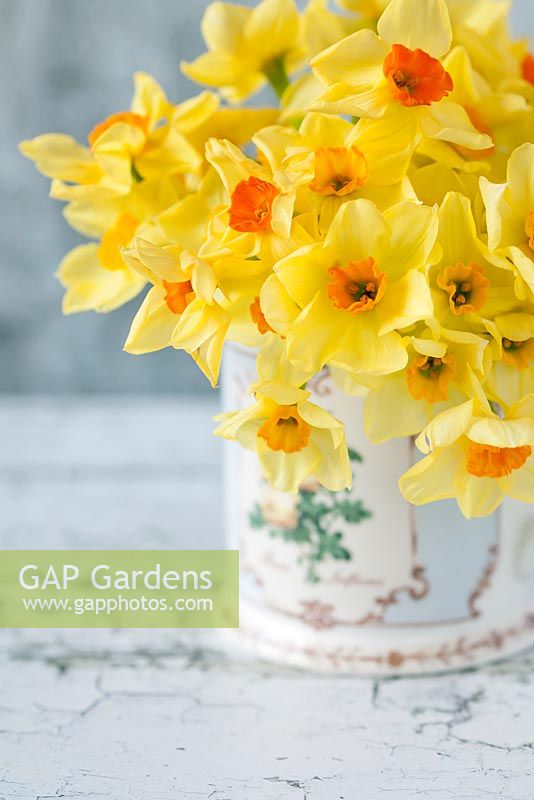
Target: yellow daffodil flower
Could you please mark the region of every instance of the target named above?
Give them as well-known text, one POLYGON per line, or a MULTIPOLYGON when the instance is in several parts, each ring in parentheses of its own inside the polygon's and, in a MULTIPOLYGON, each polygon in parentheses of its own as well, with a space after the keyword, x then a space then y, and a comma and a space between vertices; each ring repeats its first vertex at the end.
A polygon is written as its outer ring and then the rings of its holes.
POLYGON ((159 212, 174 205, 182 194, 177 187, 163 179, 159 181, 143 181, 136 184, 128 195, 102 204, 70 204, 64 214, 76 229, 82 228, 85 234, 102 238, 99 244, 93 243, 77 246, 64 257, 56 275, 66 290, 62 305, 64 314, 78 313, 86 311, 109 312, 121 306, 138 295, 145 285, 142 275, 128 265, 121 256, 121 250, 128 247, 148 219, 159 212))
POLYGON ((497 263, 507 266, 513 265, 522 282, 517 288, 523 300, 526 296, 526 290, 522 285, 524 281, 530 292, 534 292, 534 144, 526 143, 514 151, 509 161, 507 173, 507 183, 500 185, 494 184, 482 177, 480 186, 486 210, 488 234, 488 246, 497 263))
POLYGON ((281 126, 273 126, 259 131, 254 137, 254 142, 263 156, 267 159, 274 175, 280 170, 301 190, 297 197, 297 206, 304 210, 308 207, 316 208, 320 215, 321 229, 326 230, 342 202, 360 197, 372 200, 379 208, 384 209, 404 199, 416 199, 412 188, 406 176, 415 144, 416 130, 413 119, 406 118, 402 127, 393 124, 386 118, 379 120, 362 120, 355 126, 341 118, 317 113, 309 113, 297 131, 281 126))
MULTIPOLYGON (((88 235, 101 238, 100 244, 91 243, 76 247, 63 259, 56 274, 66 291, 63 301, 63 311, 67 314, 93 310, 103 312, 112 311, 136 296, 144 286, 141 276, 130 268, 120 255, 121 249, 128 247, 141 228, 154 216, 175 205, 183 195, 183 187, 163 178, 157 181, 144 181, 136 183, 128 195, 98 205, 71 203, 65 210, 65 216, 72 226, 88 235)), ((215 194, 216 185, 212 177, 215 194)))
POLYGON ((367 396, 364 414, 366 435, 376 444, 392 438, 417 435, 435 415, 448 408, 458 405, 473 395, 482 393, 480 382, 484 376, 487 360, 485 354, 488 348, 488 341, 473 333, 443 329, 430 319, 429 326, 418 331, 418 335, 409 337, 407 348, 409 360, 406 369, 391 375, 366 380, 372 391, 367 396))
POLYGON ((399 331, 433 315, 433 307, 426 275, 427 268, 432 259, 437 231, 437 215, 435 210, 408 202, 397 205, 382 214, 369 200, 359 199, 344 204, 337 213, 324 242, 304 247, 279 262, 275 268, 276 276, 261 297, 267 322, 275 329, 287 336, 288 358, 303 370, 313 372, 330 363, 354 372, 366 371, 372 374, 386 374, 404 368, 409 357, 399 331), (280 330, 280 317, 287 316, 287 327, 280 330))
POLYGON ((62 307, 65 314, 77 313, 92 310, 99 312, 109 312, 119 307, 139 294, 146 282, 144 278, 125 264, 121 256, 121 249, 129 245, 140 222, 132 214, 126 213, 119 216, 114 226, 105 233, 100 244, 92 243, 81 245, 70 251, 62 261, 56 274, 66 291, 63 300, 62 307))
POLYGON ((218 278, 211 266, 193 254, 202 240, 209 210, 202 196, 192 195, 164 214, 159 226, 171 236, 173 243, 164 245, 137 238, 134 249, 125 252, 123 256, 131 268, 153 284, 134 318, 124 349, 128 353, 139 354, 156 351, 170 346, 190 354, 213 386, 217 384, 223 347, 230 320, 229 316, 217 302, 218 278))
POLYGON ((496 510, 506 496, 528 503, 534 502, 534 398, 531 393, 512 407, 504 418, 476 406, 473 400, 439 414, 420 435, 416 443, 421 452, 429 454, 401 477, 399 486, 406 499, 416 505, 455 497, 462 512, 467 518, 487 516, 496 510))
POLYGON ((328 88, 318 104, 319 108, 329 112, 351 114, 357 116, 380 118, 387 113, 399 118, 407 114, 413 115, 423 133, 427 136, 477 150, 491 148, 492 140, 487 134, 477 131, 463 107, 447 99, 454 87, 452 79, 440 60, 450 51, 452 37, 450 21, 445 0, 428 0, 422 5, 419 0, 392 0, 378 21, 378 35, 370 30, 359 31, 335 44, 312 60, 312 68, 328 88))
POLYGON ((534 394, 534 313, 531 308, 530 313, 517 313, 500 316, 495 318, 496 338, 498 346, 498 356, 487 379, 487 390, 491 397, 502 406, 509 407, 516 403, 527 394, 534 394))
POLYGON ((217 102, 216 97, 207 92, 185 103, 185 108, 171 106, 161 88, 151 76, 140 72, 134 75, 135 90, 130 110, 113 114, 95 126, 88 136, 88 148, 78 144, 70 137, 59 134, 48 134, 21 143, 20 151, 35 162, 39 171, 53 179, 51 197, 69 202, 84 203, 103 201, 114 195, 128 195, 136 181, 143 179, 160 178, 166 173, 196 171, 202 163, 202 156, 189 143, 180 130, 181 125, 188 131, 191 120, 199 121, 212 112, 217 102))
POLYGON ((197 188, 199 179, 191 177, 203 164, 203 140, 199 151, 189 140, 209 119, 217 116, 219 101, 215 94, 206 92, 175 107, 171 106, 161 88, 154 79, 144 73, 136 73, 134 77, 135 91, 130 111, 113 114, 94 128, 88 135, 88 148, 78 144, 70 137, 59 134, 48 134, 20 144, 21 152, 33 160, 39 170, 52 179, 51 196, 69 203, 64 213, 70 225, 85 235, 99 238, 115 225, 119 215, 129 213, 142 221, 172 205, 182 196, 197 188))
POLYGON ((233 3, 215 2, 209 5, 203 17, 201 28, 208 51, 190 63, 182 62, 181 68, 185 75, 197 82, 208 86, 220 88, 223 95, 233 102, 241 101, 263 87, 268 79, 281 94, 288 82, 285 74, 301 64, 305 53, 302 46, 302 25, 299 13, 293 0, 263 0, 255 8, 251 9, 233 3))
POLYGON ((302 388, 302 375, 284 360, 283 344, 273 335, 260 353, 258 360, 259 381, 252 387, 256 402, 243 410, 221 415, 215 434, 226 439, 237 441, 248 449, 255 450, 267 480, 278 490, 295 493, 306 479, 313 477, 329 490, 338 491, 351 486, 352 479, 343 424, 324 409, 309 401, 310 392, 302 388))
MULTIPOLYGON (((228 205, 220 213, 220 219, 215 221, 212 229, 217 248, 229 250, 232 254, 275 261, 294 247, 291 239, 295 194, 295 188, 283 174, 274 175, 268 167, 250 159, 238 148, 229 141, 210 139, 206 147, 206 158, 218 173, 226 191, 228 205)), ((214 246, 212 241, 207 243, 208 251, 214 246)))
POLYGON ((436 317, 445 327, 476 332, 485 332, 484 321, 514 309, 518 302, 514 290, 514 275, 510 269, 499 267, 490 262, 487 248, 478 237, 469 199, 457 193, 450 193, 445 198, 439 210, 439 228, 438 241, 442 249, 441 259, 430 269, 430 281, 436 317))
MULTIPOLYGON (((210 275, 216 282, 213 297, 206 290, 198 297, 209 305, 209 309, 197 302, 189 308, 170 342, 165 327, 156 328, 162 320, 157 316, 144 319, 140 310, 141 327, 133 327, 126 348, 129 352, 141 352, 140 343, 148 333, 152 342, 159 336, 157 349, 171 345, 191 352, 191 347, 184 339, 185 328, 196 336, 193 324, 196 320, 200 326, 205 324, 208 331, 220 321, 216 339, 210 342, 209 357, 213 359, 208 368, 201 359, 198 364, 213 382, 217 380, 222 344, 225 338, 249 346, 258 346, 262 340, 262 327, 259 313, 253 315, 253 308, 264 281, 272 269, 272 265, 258 258, 248 259, 233 256, 226 251, 206 253, 201 258, 193 255, 202 251, 213 210, 219 200, 212 177, 209 173, 204 180, 200 192, 184 199, 140 229, 141 246, 123 255, 128 264, 157 287, 166 276, 158 273, 157 259, 151 269, 147 269, 147 258, 153 259, 165 252, 174 257, 172 269, 189 270, 200 276, 210 275), (205 318, 196 312, 204 312, 205 318)), ((171 328, 174 322, 168 312, 169 302, 166 309, 162 307, 161 314, 171 328)), ((157 300, 158 292, 154 290, 145 303, 157 300)), ((194 281, 188 278, 193 286, 194 281)))
POLYGON ((177 202, 179 198, 198 185, 198 178, 188 189, 183 173, 198 170, 204 159, 185 137, 216 111, 218 104, 216 96, 207 92, 176 107, 170 105, 161 87, 146 73, 135 73, 135 91, 130 110, 112 115, 93 129, 88 137, 88 148, 78 144, 70 137, 59 134, 48 134, 20 144, 21 153, 34 160, 39 171, 53 179, 51 197, 69 202, 64 213, 70 225, 85 235, 101 239, 100 244, 91 243, 76 247, 62 260, 57 275, 66 290, 62 308, 66 314, 92 310, 104 312, 112 311, 135 297, 146 282, 122 260, 119 250, 130 244, 139 226, 146 220, 177 202))

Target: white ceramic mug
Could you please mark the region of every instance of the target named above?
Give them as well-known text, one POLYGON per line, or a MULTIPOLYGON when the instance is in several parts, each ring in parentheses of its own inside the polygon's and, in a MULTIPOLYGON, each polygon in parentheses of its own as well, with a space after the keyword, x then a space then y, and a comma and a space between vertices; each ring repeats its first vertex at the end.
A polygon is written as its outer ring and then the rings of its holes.
MULTIPOLYGON (((226 445, 225 482, 227 545, 241 551, 241 613, 240 638, 264 657, 309 668, 372 674, 421 673, 470 666, 507 655, 534 643, 534 509, 511 501, 489 518, 467 521, 452 500, 416 508, 404 502, 396 482, 417 456, 411 439, 397 439, 379 446, 369 443, 363 432, 363 401, 340 393, 325 372, 312 381, 313 400, 345 422, 355 482, 350 492, 330 493, 311 480, 296 496, 273 491, 264 480, 254 454, 234 444, 226 445)), ((223 408, 238 409, 253 401, 246 390, 255 377, 255 354, 243 348, 228 347, 223 372, 223 408)))

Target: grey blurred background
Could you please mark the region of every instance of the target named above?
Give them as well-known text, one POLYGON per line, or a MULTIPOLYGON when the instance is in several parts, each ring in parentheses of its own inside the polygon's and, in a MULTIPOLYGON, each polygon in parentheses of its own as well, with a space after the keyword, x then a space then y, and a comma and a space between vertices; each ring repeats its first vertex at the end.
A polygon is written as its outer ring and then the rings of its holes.
MULTIPOLYGON (((32 164, 17 153, 17 142, 44 132, 67 132, 82 142, 93 125, 113 112, 129 107, 134 70, 147 70, 162 84, 172 101, 179 101, 200 90, 179 73, 179 60, 190 60, 204 49, 199 28, 200 20, 209 0, 0 0, 0 101, 3 123, 0 132, 0 218, 2 223, 0 311, 0 391, 17 393, 126 392, 191 393, 209 391, 208 383, 186 356, 173 350, 134 358, 122 352, 122 344, 140 299, 109 315, 84 314, 64 318, 60 311, 62 289, 52 275, 64 254, 83 239, 69 229, 61 215, 61 204, 48 198, 49 181, 36 173, 32 164)), ((516 34, 525 36, 533 28, 533 0, 514 0, 513 23, 516 34)))

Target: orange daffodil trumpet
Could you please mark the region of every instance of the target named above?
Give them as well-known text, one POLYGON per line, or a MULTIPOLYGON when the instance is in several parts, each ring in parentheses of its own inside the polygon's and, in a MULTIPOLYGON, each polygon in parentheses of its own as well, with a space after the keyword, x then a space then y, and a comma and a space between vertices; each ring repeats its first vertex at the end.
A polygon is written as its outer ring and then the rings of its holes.
POLYGON ((123 349, 134 355, 170 348, 186 351, 213 386, 217 385, 225 345, 231 342, 257 350, 257 374, 250 387, 250 405, 219 417, 216 433, 255 452, 268 481, 280 491, 296 492, 310 478, 335 492, 351 486, 351 474, 344 425, 310 397, 311 379, 325 369, 342 391, 362 398, 365 433, 373 443, 414 436, 424 456, 400 480, 400 490, 414 505, 454 497, 467 517, 491 514, 506 496, 534 503, 534 61, 527 43, 510 38, 507 3, 484 0, 361 0, 310 0, 300 9, 293 0, 259 0, 253 8, 225 2, 209 4, 201 24, 207 51, 181 68, 186 75, 210 89, 174 105, 151 76, 137 72, 132 104, 96 120, 83 145, 65 134, 48 134, 22 143, 20 149, 52 181, 51 196, 64 201, 66 221, 92 242, 77 245, 62 261, 57 275, 65 288, 64 313, 114 310, 143 292, 123 349), (272 108, 242 108, 237 105, 269 83, 272 108))
POLYGON ((521 71, 523 79, 534 86, 534 56, 532 53, 528 53, 522 61, 521 66, 521 71))
POLYGON ((405 497, 416 505, 441 499, 456 498, 461 510, 467 518, 491 514, 507 496, 526 502, 534 502, 534 395, 528 395, 512 407, 503 419, 484 408, 478 408, 473 400, 439 414, 422 433, 417 441, 418 448, 427 455, 402 477, 400 484, 405 497))

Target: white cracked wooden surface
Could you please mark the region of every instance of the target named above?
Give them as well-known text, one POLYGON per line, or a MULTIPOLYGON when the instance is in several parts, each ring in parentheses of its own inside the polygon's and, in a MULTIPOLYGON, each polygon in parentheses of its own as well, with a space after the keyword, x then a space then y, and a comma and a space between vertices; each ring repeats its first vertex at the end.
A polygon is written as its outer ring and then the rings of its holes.
MULTIPOLYGON (((428 678, 379 680, 317 675, 259 663, 214 631, 0 631, 0 800, 35 800, 39 798, 114 798, 120 800, 383 800, 501 798, 505 800, 531 800, 534 796, 534 653, 481 670, 428 678)), ((211 401, 123 399, 0 399, 0 547, 143 548, 217 547, 222 545, 219 444, 210 438, 210 418, 217 408, 211 401)))

